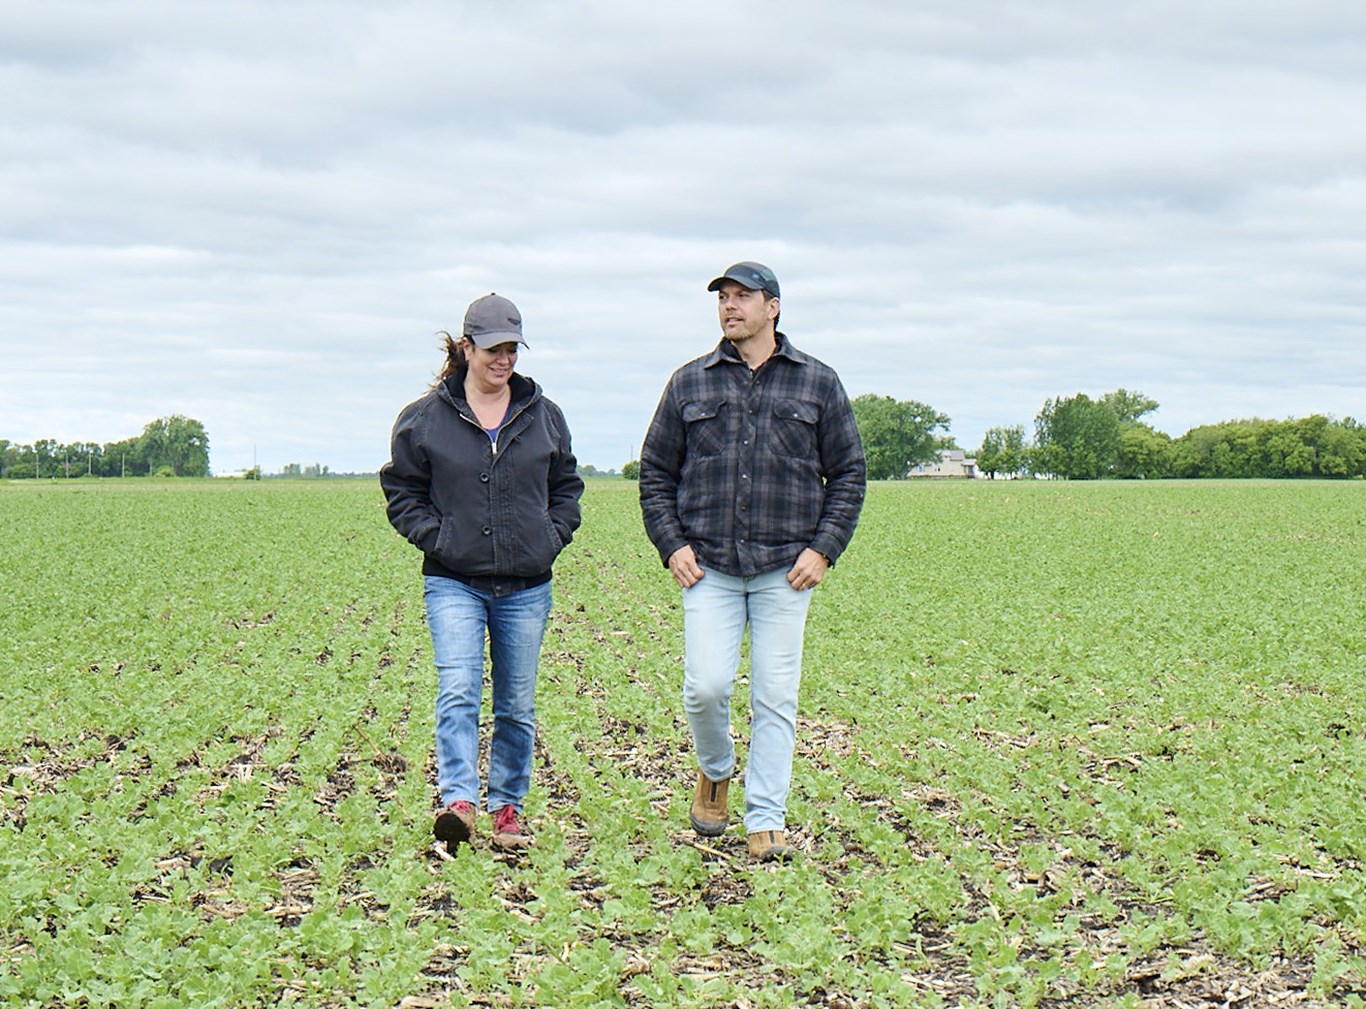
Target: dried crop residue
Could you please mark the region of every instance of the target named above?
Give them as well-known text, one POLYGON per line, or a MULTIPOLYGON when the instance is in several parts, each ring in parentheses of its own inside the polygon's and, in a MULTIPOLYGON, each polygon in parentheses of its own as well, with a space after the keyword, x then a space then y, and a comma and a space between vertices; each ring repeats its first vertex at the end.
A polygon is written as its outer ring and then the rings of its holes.
MULTIPOLYGON (((1067 837, 1050 838, 1023 827, 1009 845, 993 841, 963 822, 957 798, 946 790, 921 782, 902 791, 901 801, 913 801, 955 827, 955 834, 986 854, 1010 888, 1042 895, 1071 894, 1071 901, 1058 914, 1077 923, 1073 957, 1085 954, 1094 965, 1126 954, 1125 928, 1138 919, 1169 914, 1167 909, 1146 899, 1120 874, 1117 864, 1123 852, 1102 844, 1103 861, 1082 860, 1067 846, 1067 837), (1021 855, 1026 846, 1052 846, 1055 855, 1042 870, 1021 855), (1105 915, 1085 910, 1085 895, 1104 895, 1116 910, 1105 915)), ((1043 1008, 1086 1005, 1105 996, 1138 995, 1143 1009, 1287 1006, 1315 1007, 1341 1004, 1337 996, 1326 1000, 1308 995, 1306 989, 1314 973, 1313 955, 1275 956, 1262 970, 1210 947, 1196 931, 1186 943, 1164 946, 1129 961, 1121 978, 1084 988, 1073 983, 1055 982, 1037 1004, 1043 1008)), ((979 998, 968 957, 953 939, 956 925, 919 921, 909 939, 925 960, 924 967, 905 980, 948 1001, 971 1002, 979 998)), ((799 729, 798 754, 817 767, 836 767, 844 760, 872 760, 872 755, 860 750, 852 727, 828 722, 804 721, 799 729)), ((918 837, 891 797, 852 793, 851 798, 877 810, 877 816, 904 835, 913 859, 928 861, 941 854, 934 845, 918 837)), ((1095 780, 1110 781, 1110 771, 1131 772, 1141 766, 1137 754, 1097 755, 1078 745, 1095 780)), ((957 917, 964 924, 998 912, 987 891, 965 885, 968 902, 957 917)), ((866 860, 870 855, 852 834, 844 833, 845 858, 821 866, 832 886, 845 877, 849 857, 866 860)), ((975 735, 988 748, 1028 749, 1035 738, 976 730, 975 735)), ((1288 889, 1269 880, 1254 881, 1244 900, 1271 899, 1288 889)), ((1046 962, 1050 951, 1021 945, 1017 962, 1025 966, 1046 962)), ((1337 940, 1347 949, 1362 953, 1356 938, 1338 928, 1337 940)))
POLYGON ((14 753, 0 757, 0 821, 21 831, 27 826, 27 805, 34 796, 60 792, 72 778, 91 768, 104 764, 119 767, 111 785, 111 790, 122 790, 126 785, 142 787, 142 780, 152 769, 152 762, 145 752, 127 752, 132 741, 121 736, 82 731, 73 742, 54 744, 32 734, 24 738, 14 753))
MULTIPOLYGON (((1071 894, 1057 916, 1074 922, 1070 956, 1100 965, 1125 953, 1125 928, 1141 915, 1164 915, 1165 909, 1148 901, 1119 874, 1116 863, 1123 853, 1107 849, 1099 862, 1080 858, 1068 846, 1066 837, 1050 839, 1024 828, 1008 843, 995 842, 964 821, 957 797, 942 787, 913 782, 898 796, 850 795, 904 836, 912 858, 928 862, 944 855, 932 842, 918 837, 898 807, 915 802, 955 829, 954 834, 988 856, 1006 887, 1044 897, 1071 894), (1053 846, 1047 866, 1034 865, 1023 849, 1053 846), (1087 908, 1087 895, 1104 895, 1114 910, 1104 915, 1087 908)), ((1275 958, 1261 970, 1216 951, 1197 934, 1179 945, 1167 945, 1129 961, 1120 975, 1080 984, 1056 980, 1036 1004, 1044 1009, 1081 1006, 1110 997, 1135 994, 1144 1009, 1331 1005, 1305 994, 1314 967, 1311 956, 1275 958)), ((990 887, 964 886, 966 903, 945 923, 926 918, 907 923, 906 934, 886 951, 918 965, 902 977, 904 984, 952 1005, 981 1001, 971 954, 957 936, 962 926, 999 912, 990 887)), ((601 735, 583 737, 580 749, 648 783, 651 793, 663 796, 655 814, 667 816, 670 797, 690 789, 691 756, 681 721, 672 738, 654 738, 640 726, 600 710, 601 735)), ((787 974, 743 944, 732 944, 718 934, 712 954, 676 953, 669 964, 670 973, 700 982, 715 979, 758 993, 778 982, 801 985, 803 1004, 836 1008, 866 1005, 867 992, 840 990, 787 974)), ((755 873, 782 869, 754 868, 747 858, 742 834, 733 829, 718 839, 698 839, 682 824, 671 834, 674 844, 696 848, 707 875, 698 892, 685 896, 661 886, 650 887, 650 906, 664 916, 697 903, 711 911, 723 905, 742 907, 752 898, 755 873)), ((539 744, 537 778, 546 791, 563 834, 571 891, 585 911, 598 910, 611 895, 609 885, 588 869, 590 849, 604 840, 592 837, 573 810, 582 788, 556 768, 552 753, 539 744)), ((869 852, 852 830, 826 823, 819 845, 802 825, 794 825, 788 838, 794 850, 820 869, 838 903, 860 871, 872 871, 869 852), (844 854, 829 860, 829 850, 844 854)), ((796 759, 833 774, 844 761, 873 759, 859 744, 858 727, 834 721, 802 719, 796 759)), ((633 978, 648 973, 658 958, 660 935, 612 931, 606 936, 625 956, 618 992, 625 1006, 642 1009, 650 1004, 633 978)), ((458 973, 473 951, 448 944, 437 949, 424 974, 433 986, 421 999, 459 992, 472 1004, 503 1004, 504 996, 470 992, 458 973)), ((511 916, 537 921, 537 895, 525 881, 515 881, 515 857, 500 875, 496 895, 511 916)), ((508 961, 509 977, 514 983, 533 975, 548 955, 523 947, 508 961)), ((1030 947, 1027 940, 1018 949, 1018 963, 1026 969, 1047 963, 1054 951, 1030 947)), ((1123 758, 1096 757, 1091 767, 1098 775, 1130 768, 1123 758)), ((1031 739, 986 734, 981 741, 992 746, 1027 747, 1031 739)), ((437 889, 423 915, 449 914, 449 898, 437 889)), ((833 928, 847 908, 837 904, 833 928)))

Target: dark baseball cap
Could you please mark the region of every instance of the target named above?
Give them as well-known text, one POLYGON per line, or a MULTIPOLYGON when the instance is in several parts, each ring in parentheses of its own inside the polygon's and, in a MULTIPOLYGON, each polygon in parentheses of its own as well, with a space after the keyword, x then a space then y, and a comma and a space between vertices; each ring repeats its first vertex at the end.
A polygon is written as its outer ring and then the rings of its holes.
POLYGON ((742 261, 729 267, 724 274, 710 282, 707 289, 711 291, 718 291, 724 282, 728 280, 733 281, 750 290, 762 290, 776 298, 781 298, 778 280, 772 270, 762 264, 751 261, 742 261))
POLYGON ((519 311, 511 301, 494 293, 490 293, 469 304, 464 320, 462 334, 484 350, 509 342, 516 342, 529 347, 522 334, 522 321, 519 311))

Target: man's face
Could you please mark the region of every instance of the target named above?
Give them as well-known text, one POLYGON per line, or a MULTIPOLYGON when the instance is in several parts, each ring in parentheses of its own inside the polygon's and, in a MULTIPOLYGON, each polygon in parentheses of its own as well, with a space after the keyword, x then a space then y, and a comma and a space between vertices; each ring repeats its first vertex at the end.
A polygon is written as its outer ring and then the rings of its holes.
POLYGON ((770 299, 766 293, 760 290, 751 290, 733 281, 727 281, 717 290, 719 318, 724 338, 734 343, 741 343, 765 331, 779 313, 779 299, 770 299))

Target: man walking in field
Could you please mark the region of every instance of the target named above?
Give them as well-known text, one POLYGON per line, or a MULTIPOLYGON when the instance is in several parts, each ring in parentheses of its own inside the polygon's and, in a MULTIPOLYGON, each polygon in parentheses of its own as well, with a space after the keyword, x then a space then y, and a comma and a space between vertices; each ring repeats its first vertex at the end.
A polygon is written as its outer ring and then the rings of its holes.
POLYGON ((646 530, 683 593, 685 620, 684 705, 700 767, 689 818, 695 832, 718 837, 728 826, 728 786, 735 769, 735 750, 730 731, 730 701, 746 624, 751 634, 751 732, 745 781, 745 826, 751 856, 764 861, 785 855, 786 801, 790 784, 805 622, 811 592, 851 540, 865 495, 865 462, 850 402, 834 370, 796 349, 778 329, 780 288, 774 272, 757 262, 740 262, 712 281, 707 289, 717 293, 722 338, 716 349, 676 370, 666 387, 640 453, 640 498, 646 530))

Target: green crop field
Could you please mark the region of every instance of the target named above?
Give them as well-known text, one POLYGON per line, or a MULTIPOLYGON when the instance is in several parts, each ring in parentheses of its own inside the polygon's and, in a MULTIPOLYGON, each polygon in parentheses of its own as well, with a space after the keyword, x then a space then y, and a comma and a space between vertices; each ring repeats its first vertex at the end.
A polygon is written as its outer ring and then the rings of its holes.
POLYGON ((786 865, 751 865, 739 829, 703 846, 685 826, 693 764, 679 701, 681 612, 675 590, 641 531, 632 483, 590 481, 583 529, 555 572, 556 607, 542 662, 536 768, 527 810, 538 844, 524 856, 497 854, 484 842, 451 858, 431 845, 433 689, 417 554, 387 527, 378 486, 365 482, 78 481, 0 485, 0 1006, 68 1007, 279 1006, 717 1006, 1230 1007, 1366 1005, 1366 483, 912 483, 873 486, 854 545, 816 593, 810 619, 790 826, 798 857, 786 865))

